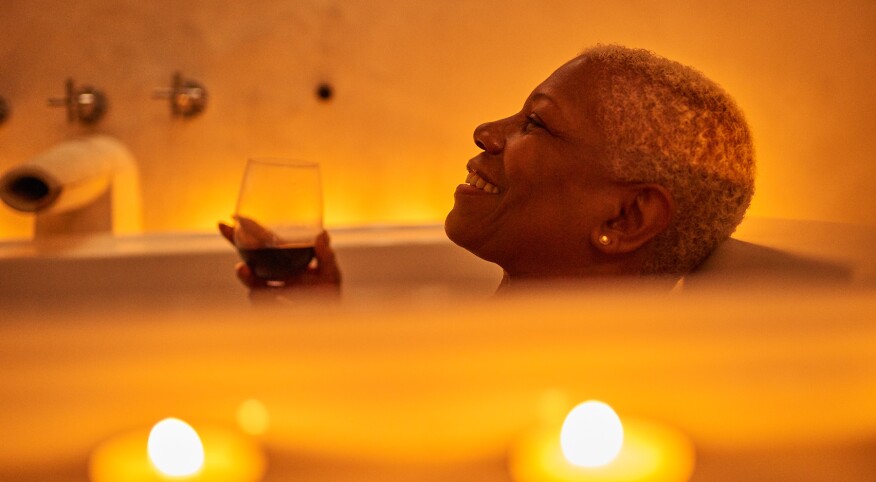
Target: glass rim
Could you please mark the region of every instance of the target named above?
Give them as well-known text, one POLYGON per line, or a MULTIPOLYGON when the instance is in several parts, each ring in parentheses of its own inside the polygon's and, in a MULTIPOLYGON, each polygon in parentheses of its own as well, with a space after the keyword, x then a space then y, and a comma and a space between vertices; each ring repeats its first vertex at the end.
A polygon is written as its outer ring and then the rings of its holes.
POLYGON ((273 165, 289 167, 319 167, 319 163, 311 161, 300 160, 295 158, 273 157, 253 157, 247 159, 247 163, 250 164, 273 165))

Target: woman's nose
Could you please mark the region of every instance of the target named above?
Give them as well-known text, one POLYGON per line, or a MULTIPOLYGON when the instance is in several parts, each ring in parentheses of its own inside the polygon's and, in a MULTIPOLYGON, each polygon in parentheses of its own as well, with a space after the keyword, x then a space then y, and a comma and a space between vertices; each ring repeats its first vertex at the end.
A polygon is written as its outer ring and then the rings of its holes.
POLYGON ((478 126, 474 132, 474 140, 476 145, 481 149, 488 153, 493 154, 500 152, 504 146, 504 141, 500 127, 499 122, 488 122, 478 126))

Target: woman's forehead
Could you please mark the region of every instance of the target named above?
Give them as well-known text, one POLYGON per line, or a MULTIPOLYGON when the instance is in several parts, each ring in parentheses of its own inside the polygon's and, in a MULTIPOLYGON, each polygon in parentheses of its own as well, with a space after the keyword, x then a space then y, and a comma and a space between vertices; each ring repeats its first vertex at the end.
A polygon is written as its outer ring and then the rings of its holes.
POLYGON ((565 125, 559 126, 553 126, 569 133, 575 132, 573 137, 578 138, 591 145, 600 143, 601 136, 596 122, 598 111, 597 77, 592 62, 588 63, 586 58, 578 57, 563 65, 552 74, 547 79, 534 89, 528 100, 532 106, 545 105, 559 113, 565 125))
POLYGON ((585 104, 593 100, 596 80, 592 63, 588 63, 584 57, 576 57, 559 68, 533 90, 530 99, 534 100, 539 97, 549 98, 561 107, 568 104, 574 104, 568 107, 584 108, 585 104))

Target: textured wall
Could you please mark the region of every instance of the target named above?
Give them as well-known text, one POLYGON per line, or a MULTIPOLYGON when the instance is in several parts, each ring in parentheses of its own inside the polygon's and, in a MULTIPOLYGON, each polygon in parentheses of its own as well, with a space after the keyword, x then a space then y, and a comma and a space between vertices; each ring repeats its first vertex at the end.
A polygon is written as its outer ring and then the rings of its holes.
MULTIPOLYGON (((324 167, 327 224, 440 221, 451 205, 454 186, 465 179, 465 161, 476 152, 470 136, 476 124, 515 112, 534 85, 582 48, 600 41, 642 46, 698 68, 733 92, 752 123, 759 156, 759 181, 752 214, 875 224, 876 137, 872 136, 876 88, 871 80, 876 72, 876 4, 870 0, 824 2, 716 1, 607 2, 570 0, 419 0, 264 0, 253 3, 231 1, 3 0, 0 22, 0 95, 12 103, 12 117, 0 127, 0 170, 4 170, 61 141, 90 132, 113 134, 131 147, 140 164, 144 198, 144 228, 149 231, 211 230, 217 219, 226 219, 233 209, 244 160, 249 156, 280 155, 319 161, 324 167), (104 121, 91 128, 67 123, 63 111, 45 106, 47 98, 61 94, 66 77, 105 89, 112 107, 104 121), (171 118, 167 103, 150 99, 152 89, 168 85, 175 69, 205 83, 212 100, 203 116, 186 121, 171 118), (319 82, 331 82, 336 92, 331 102, 320 102, 313 93, 319 82)), ((28 236, 32 219, 1 206, 0 238, 28 236)))

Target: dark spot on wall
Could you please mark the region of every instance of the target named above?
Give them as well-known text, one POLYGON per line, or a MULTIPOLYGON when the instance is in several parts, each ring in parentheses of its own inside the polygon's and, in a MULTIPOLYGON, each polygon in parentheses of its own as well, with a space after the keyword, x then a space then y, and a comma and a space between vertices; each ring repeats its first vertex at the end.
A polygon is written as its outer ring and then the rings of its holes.
POLYGON ((326 83, 322 83, 317 86, 316 91, 316 95, 319 100, 325 102, 330 101, 334 94, 334 89, 330 84, 326 83))

